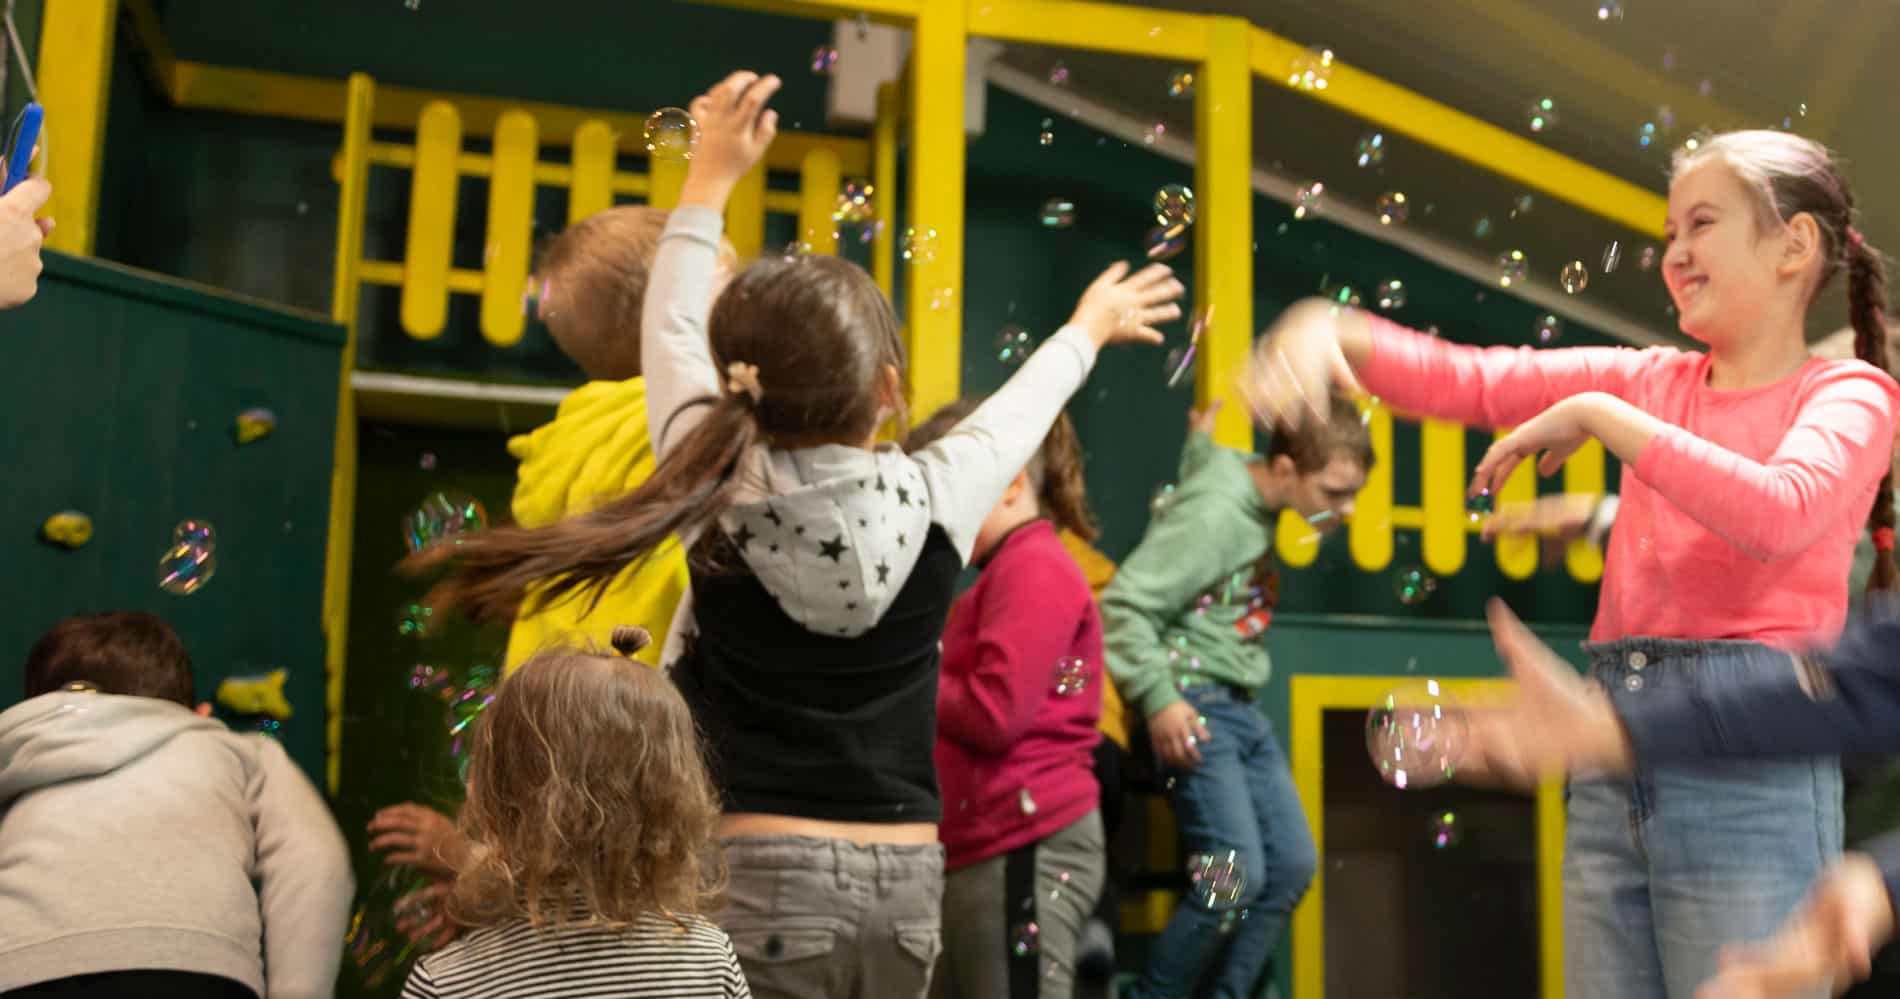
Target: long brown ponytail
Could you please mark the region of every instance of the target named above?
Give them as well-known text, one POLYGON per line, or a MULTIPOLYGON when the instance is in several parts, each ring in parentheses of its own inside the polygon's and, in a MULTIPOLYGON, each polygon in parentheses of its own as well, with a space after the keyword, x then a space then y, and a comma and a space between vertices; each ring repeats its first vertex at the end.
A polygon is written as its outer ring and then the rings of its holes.
MULTIPOLYGON (((1849 226, 1844 240, 1851 325, 1855 332, 1854 343, 1856 357, 1891 374, 1889 335, 1886 325, 1887 300, 1885 267, 1880 253, 1865 241, 1858 229, 1849 226)), ((1896 519, 1894 505, 1894 471, 1891 467, 1880 483, 1868 521, 1876 552, 1866 592, 1891 592, 1900 587, 1900 568, 1896 567, 1893 552, 1896 519)))
POLYGON ((719 295, 708 321, 708 341, 723 382, 734 365, 745 370, 745 377, 717 397, 693 402, 710 408, 635 491, 590 511, 541 528, 503 527, 413 554, 401 567, 410 572, 452 561, 453 569, 425 598, 439 613, 457 608, 482 621, 512 616, 532 588, 540 604, 582 593, 597 601, 610 582, 630 566, 641 564, 670 537, 695 535, 715 526, 739 493, 741 459, 756 445, 796 448, 829 443, 859 444, 868 440, 887 411, 884 386, 890 373, 902 374, 904 359, 894 313, 868 274, 848 261, 822 256, 786 258, 771 254, 748 267, 719 295))

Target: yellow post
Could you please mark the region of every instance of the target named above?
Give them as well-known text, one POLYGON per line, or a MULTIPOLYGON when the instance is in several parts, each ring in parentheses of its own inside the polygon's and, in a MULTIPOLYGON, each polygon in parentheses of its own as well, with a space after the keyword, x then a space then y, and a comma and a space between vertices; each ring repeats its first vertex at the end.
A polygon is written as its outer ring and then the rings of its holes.
MULTIPOLYGON (((1197 201, 1195 232, 1196 309, 1212 309, 1211 321, 1198 348, 1197 401, 1203 406, 1231 390, 1247 359, 1252 341, 1252 203, 1251 89, 1249 25, 1242 18, 1208 18, 1206 56, 1196 94, 1196 137, 1195 190, 1197 201)), ((1219 444, 1247 451, 1252 449, 1252 425, 1245 406, 1224 406, 1212 435, 1219 444)))
MULTIPOLYGON (((1539 558, 1540 540, 1533 534, 1519 533, 1499 536, 1495 543, 1495 561, 1502 573, 1508 578, 1516 580, 1528 579, 1535 573, 1539 558)), ((1504 485, 1494 497, 1496 507, 1534 502, 1537 495, 1535 464, 1535 459, 1519 463, 1508 477, 1504 485)), ((1501 438, 1509 432, 1501 427, 1494 436, 1501 438)))
POLYGON ((764 202, 768 166, 762 161, 742 177, 729 198, 726 213, 726 234, 741 260, 750 260, 762 252, 766 211, 764 202))
POLYGON ((452 264, 454 228, 459 181, 457 166, 461 150, 461 118, 452 104, 439 100, 425 107, 417 128, 400 308, 401 327, 413 338, 427 340, 439 336, 446 324, 449 296, 448 279, 452 264))
MULTIPOLYGON (((1605 454, 1601 442, 1592 438, 1564 464, 1564 483, 1566 492, 1600 495, 1606 491, 1605 454)), ((1569 544, 1566 554, 1566 566, 1572 577, 1581 582, 1590 583, 1600 580, 1604 568, 1603 551, 1597 546, 1580 537, 1569 544)))
POLYGON ((1463 567, 1467 548, 1467 516, 1465 468, 1465 428, 1457 424, 1438 420, 1424 420, 1421 425, 1421 505, 1424 511, 1421 545, 1425 567, 1439 576, 1453 575, 1463 567))
POLYGON ((1391 561, 1394 553, 1393 492, 1394 471, 1393 466, 1392 416, 1390 410, 1375 401, 1366 408, 1365 417, 1373 445, 1375 463, 1368 475, 1366 483, 1355 499, 1355 508, 1349 528, 1349 547, 1354 561, 1361 570, 1371 572, 1382 571, 1391 561))
POLYGON ((356 425, 351 382, 356 346, 358 299, 358 272, 361 260, 374 84, 369 76, 359 73, 348 78, 341 170, 332 318, 348 329, 341 361, 326 555, 322 623, 326 641, 326 745, 327 781, 332 794, 338 789, 348 626, 349 597, 357 462, 356 425))
POLYGON ((898 86, 888 82, 879 85, 876 100, 876 116, 872 134, 873 186, 874 234, 871 253, 872 271, 877 284, 888 300, 895 295, 895 243, 899 233, 886 222, 895 223, 892 207, 896 202, 896 194, 899 116, 901 107, 898 86))
POLYGON ((539 151, 538 128, 533 116, 524 111, 508 111, 497 122, 493 144, 493 172, 491 176, 484 261, 484 275, 480 309, 480 329, 487 342, 508 347, 518 342, 525 328, 524 292, 531 258, 535 183, 533 174, 539 151))
POLYGON ((571 153, 568 222, 573 223, 611 207, 613 203, 613 181, 616 164, 617 142, 611 126, 600 119, 589 119, 575 130, 571 153))
POLYGON ((806 247, 806 252, 834 256, 837 251, 838 235, 833 217, 842 178, 840 160, 835 151, 817 147, 807 154, 801 166, 797 241, 806 247))
POLYGON ((42 9, 42 27, 36 76, 46 119, 43 149, 53 190, 51 201, 42 214, 54 217, 59 225, 45 241, 45 246, 78 255, 92 255, 95 243, 100 183, 118 7, 117 0, 46 0, 42 9))
POLYGON ((648 199, 648 204, 653 207, 669 210, 677 206, 684 183, 688 165, 685 160, 669 160, 655 157, 649 160, 650 185, 648 199))
POLYGON ((907 326, 909 408, 916 413, 927 413, 956 398, 959 390, 965 182, 964 79, 966 64, 965 3, 961 0, 922 0, 914 23, 908 96, 911 130, 909 225, 920 232, 935 230, 928 253, 915 254, 908 262, 904 309, 907 326), (946 294, 951 307, 942 307, 946 294))

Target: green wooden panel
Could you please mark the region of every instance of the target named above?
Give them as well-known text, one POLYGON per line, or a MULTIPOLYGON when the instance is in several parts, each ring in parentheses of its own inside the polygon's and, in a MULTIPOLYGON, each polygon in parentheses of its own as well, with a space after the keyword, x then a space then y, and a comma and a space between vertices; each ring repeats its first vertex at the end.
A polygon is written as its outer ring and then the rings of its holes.
POLYGON ((286 667, 294 716, 282 727, 285 746, 315 780, 323 773, 324 651, 320 614, 338 373, 344 331, 320 319, 111 265, 49 253, 39 296, 27 306, 0 314, 0 366, 13 374, 6 410, 9 433, 0 436, 0 465, 12 473, 12 485, 0 499, 0 556, 9 611, 0 622, 0 706, 19 699, 23 658, 31 643, 57 620, 75 613, 132 608, 160 613, 180 632, 194 659, 199 696, 209 700, 222 677, 286 667), (197 593, 180 597, 157 589, 157 563, 178 520, 210 520, 218 533, 216 575, 197 593), (85 512, 95 524, 92 542, 71 552, 45 543, 37 535, 44 517, 66 508, 85 512), (234 440, 235 417, 249 407, 268 407, 278 420, 274 434, 241 447, 234 440))

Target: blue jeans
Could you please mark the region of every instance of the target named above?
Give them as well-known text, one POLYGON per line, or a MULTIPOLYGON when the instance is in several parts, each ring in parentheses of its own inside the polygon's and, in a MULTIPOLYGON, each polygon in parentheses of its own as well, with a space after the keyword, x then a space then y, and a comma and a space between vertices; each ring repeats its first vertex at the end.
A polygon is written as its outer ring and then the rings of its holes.
POLYGON ((1181 846, 1188 856, 1232 853, 1245 882, 1237 897, 1211 907, 1190 893, 1177 906, 1128 999, 1251 999, 1293 910, 1309 886, 1316 864, 1315 844, 1285 758, 1268 719, 1250 702, 1223 685, 1188 686, 1182 695, 1205 719, 1211 738, 1199 747, 1202 762, 1191 770, 1162 766, 1160 776, 1171 784, 1170 797, 1180 829, 1181 846))
MULTIPOLYGON (((1820 872, 1842 852, 1842 792, 1838 761, 1827 757, 1772 761, 1717 761, 1640 769, 1633 777, 1606 778, 1574 775, 1567 791, 1568 815, 1563 873, 1566 999, 1688 999, 1698 985, 1715 973, 1722 946, 1769 937, 1802 900, 1820 872)), ((1785 675, 1795 667, 1789 655, 1752 642, 1632 639, 1586 644, 1595 681, 1627 697, 1653 692, 1683 696, 1785 675)))

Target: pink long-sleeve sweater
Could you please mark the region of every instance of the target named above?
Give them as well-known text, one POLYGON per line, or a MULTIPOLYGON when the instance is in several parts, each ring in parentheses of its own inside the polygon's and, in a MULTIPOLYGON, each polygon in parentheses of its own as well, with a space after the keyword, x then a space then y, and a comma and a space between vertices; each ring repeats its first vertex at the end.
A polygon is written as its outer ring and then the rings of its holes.
POLYGON ((1843 626, 1847 605, 1846 581, 1853 551, 1892 453, 1900 384, 1865 362, 1813 360, 1777 383, 1727 392, 1708 387, 1709 355, 1670 348, 1483 349, 1445 342, 1373 317, 1372 360, 1361 378, 1367 389, 1401 412, 1492 428, 1520 424, 1567 397, 1591 390, 1612 394, 1669 424, 1622 472, 1619 509, 1608 547, 1592 640, 1639 636, 1694 639, 1750 639, 1786 650, 1832 640, 1843 626))

